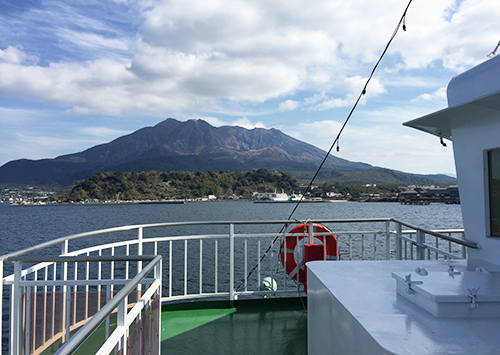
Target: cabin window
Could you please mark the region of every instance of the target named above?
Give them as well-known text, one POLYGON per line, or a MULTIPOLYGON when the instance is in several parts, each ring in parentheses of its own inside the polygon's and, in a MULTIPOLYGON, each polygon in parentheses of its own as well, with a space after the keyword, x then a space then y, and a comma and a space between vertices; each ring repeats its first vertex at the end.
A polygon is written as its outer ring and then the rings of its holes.
POLYGON ((490 229, 492 237, 500 237, 500 149, 488 151, 488 169, 489 191, 490 215, 490 229))

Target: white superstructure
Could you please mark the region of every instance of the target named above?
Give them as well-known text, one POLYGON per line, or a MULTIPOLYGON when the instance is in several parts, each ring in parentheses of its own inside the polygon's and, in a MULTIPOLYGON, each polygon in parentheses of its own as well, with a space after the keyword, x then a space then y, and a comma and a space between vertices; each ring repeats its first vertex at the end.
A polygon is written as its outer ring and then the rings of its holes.
MULTIPOLYGON (((500 57, 496 57, 452 79, 448 87, 448 108, 406 123, 406 125, 453 141, 453 145, 466 239, 472 243, 466 260, 438 260, 390 261, 335 263, 316 261, 308 264, 308 354, 489 354, 500 353, 500 241, 500 57)), ((425 237, 414 242, 417 252, 426 241, 425 237)), ((442 149, 437 140, 435 149, 442 149)), ((416 256, 423 260, 423 253, 416 256)))

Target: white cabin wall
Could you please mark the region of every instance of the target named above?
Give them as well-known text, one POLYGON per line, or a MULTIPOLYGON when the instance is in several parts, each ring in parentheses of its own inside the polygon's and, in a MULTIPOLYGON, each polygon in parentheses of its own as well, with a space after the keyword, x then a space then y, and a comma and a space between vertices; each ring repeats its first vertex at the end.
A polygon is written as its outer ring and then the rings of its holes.
POLYGON ((467 240, 480 243, 482 248, 478 250, 469 249, 469 259, 481 259, 500 265, 500 238, 487 237, 489 233, 489 226, 488 217, 489 213, 488 200, 487 171, 486 151, 500 147, 500 116, 498 111, 490 110, 487 113, 473 118, 467 117, 457 120, 457 125, 452 130, 454 152, 464 226, 467 240))

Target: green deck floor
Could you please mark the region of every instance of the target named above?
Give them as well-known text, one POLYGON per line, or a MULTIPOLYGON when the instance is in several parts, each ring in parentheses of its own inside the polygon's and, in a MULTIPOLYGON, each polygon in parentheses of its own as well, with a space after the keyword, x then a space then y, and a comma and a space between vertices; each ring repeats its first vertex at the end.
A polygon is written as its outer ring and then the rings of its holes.
MULTIPOLYGON (((267 300, 239 301, 235 302, 234 307, 220 307, 221 303, 205 302, 202 309, 162 309, 162 333, 161 354, 262 354, 307 354, 307 314, 301 304, 299 299, 265 299, 267 300)), ((189 308, 189 304, 177 306, 189 308)))

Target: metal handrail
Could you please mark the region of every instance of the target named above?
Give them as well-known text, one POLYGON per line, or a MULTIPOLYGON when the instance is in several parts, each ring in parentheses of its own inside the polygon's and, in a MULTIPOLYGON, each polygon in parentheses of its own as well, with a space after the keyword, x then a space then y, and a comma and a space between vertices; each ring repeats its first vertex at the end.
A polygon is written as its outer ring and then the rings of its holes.
POLYGON ((100 261, 104 262, 111 261, 150 261, 154 259, 156 255, 122 255, 110 256, 106 255, 100 256, 91 256, 83 255, 69 256, 64 255, 60 256, 28 256, 10 257, 5 261, 10 262, 29 262, 38 263, 47 262, 51 263, 56 262, 96 262, 100 261))
POLYGON ((118 306, 154 268, 162 259, 162 255, 158 255, 154 257, 149 256, 150 263, 147 264, 140 273, 139 273, 127 284, 97 313, 54 354, 70 354, 76 350, 87 338, 106 318, 110 314, 115 310, 118 306))
POLYGON ((408 228, 414 229, 416 231, 420 231, 426 234, 427 234, 447 240, 473 249, 480 249, 480 245, 477 243, 465 240, 454 238, 450 236, 447 235, 422 228, 418 227, 412 225, 395 219, 391 219, 391 221, 402 225, 408 228))
MULTIPOLYGON (((131 225, 118 227, 108 228, 94 231, 75 234, 64 237, 62 237, 11 253, 0 256, 0 262, 12 257, 20 256, 68 241, 96 235, 125 231, 135 230, 147 228, 158 228, 165 227, 188 226, 213 225, 233 225, 282 224, 290 225, 291 224, 303 223, 305 221, 295 220, 275 220, 253 221, 203 221, 181 222, 172 222, 148 224, 131 225)), ((380 222, 397 221, 390 218, 368 218, 364 219, 314 219, 308 220, 308 223, 359 223, 380 222)))

